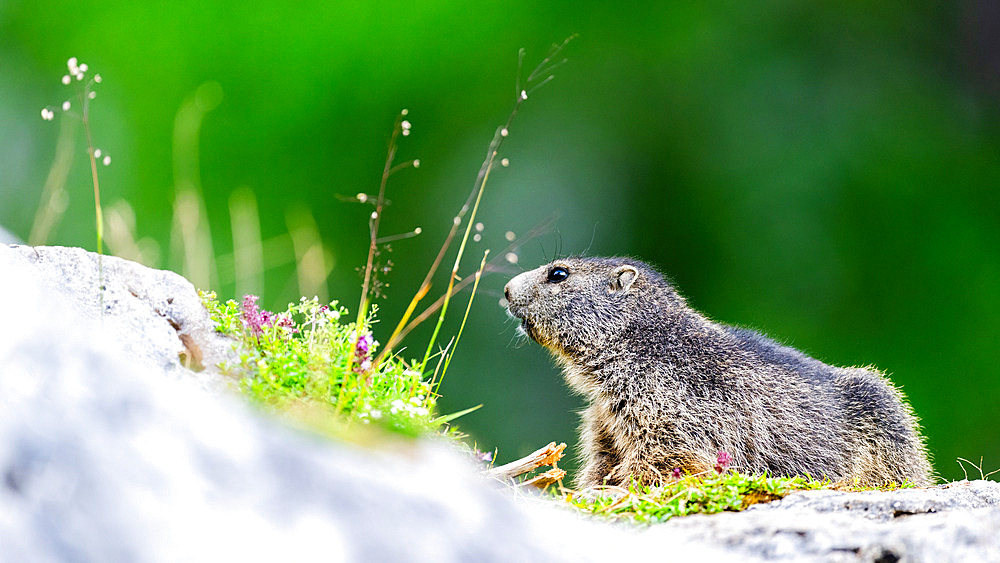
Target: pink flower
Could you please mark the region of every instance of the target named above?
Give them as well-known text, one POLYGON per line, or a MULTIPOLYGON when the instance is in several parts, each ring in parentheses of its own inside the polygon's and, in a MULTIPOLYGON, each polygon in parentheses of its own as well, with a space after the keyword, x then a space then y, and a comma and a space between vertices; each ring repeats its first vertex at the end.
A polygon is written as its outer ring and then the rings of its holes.
POLYGON ((257 304, 259 296, 249 294, 244 296, 242 307, 241 319, 245 328, 246 328, 255 336, 259 336, 263 334, 265 328, 271 326, 273 314, 260 308, 257 304))
POLYGON ((673 478, 676 479, 680 479, 682 475, 682 471, 680 467, 675 467, 672 471, 673 478))
POLYGON ((715 467, 716 472, 721 474, 726 470, 732 461, 731 455, 724 451, 720 451, 717 455, 717 463, 715 467))
POLYGON ((356 364, 354 371, 358 373, 364 373, 370 370, 372 366, 370 355, 371 350, 374 344, 373 335, 369 332, 359 336, 355 344, 355 356, 356 364))

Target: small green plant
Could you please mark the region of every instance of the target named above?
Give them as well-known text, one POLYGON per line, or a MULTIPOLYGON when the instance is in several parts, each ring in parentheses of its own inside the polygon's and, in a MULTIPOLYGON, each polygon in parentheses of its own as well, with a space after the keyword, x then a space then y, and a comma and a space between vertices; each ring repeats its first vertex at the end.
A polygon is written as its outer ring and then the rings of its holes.
POLYGON ((777 500, 797 491, 824 489, 853 490, 890 490, 913 487, 910 483, 892 483, 879 487, 866 487, 815 479, 810 476, 782 477, 771 477, 767 475, 747 475, 728 468, 731 459, 726 452, 719 452, 719 459, 714 471, 696 475, 682 474, 678 468, 673 471, 674 481, 658 486, 647 486, 633 481, 629 487, 604 487, 582 495, 572 491, 563 491, 562 498, 570 505, 586 513, 607 518, 624 520, 640 524, 660 523, 674 517, 700 513, 710 514, 726 511, 740 511, 756 504, 777 500))
MULTIPOLYGON (((79 116, 84 126, 88 149, 94 193, 97 248, 98 254, 103 254, 103 216, 100 197, 100 189, 98 175, 98 160, 106 167, 111 164, 111 157, 103 150, 95 147, 90 122, 90 103, 96 96, 95 85, 102 82, 101 74, 95 74, 91 77, 87 78, 88 65, 79 61, 75 56, 67 60, 68 74, 62 75, 61 82, 64 86, 73 87, 75 83, 80 85, 75 93, 76 103, 67 98, 58 108, 64 113, 73 114, 75 108, 79 108, 79 116)), ((32 238, 46 238, 53 220, 40 213, 33 228, 32 238)), ((57 194, 45 192, 40 210, 50 213, 53 208, 49 201, 57 194)), ((42 120, 51 121, 55 119, 56 111, 52 105, 41 109, 42 120)))
MULTIPOLYGON (((104 227, 98 172, 98 160, 106 167, 111 164, 111 157, 99 148, 95 147, 90 122, 90 103, 96 96, 95 85, 102 82, 101 74, 95 74, 87 79, 88 65, 79 61, 75 56, 67 60, 68 74, 62 75, 61 82, 65 87, 79 83, 76 93, 76 105, 68 99, 60 104, 59 109, 64 113, 72 113, 75 107, 79 107, 79 115, 83 124, 86 136, 94 194, 96 239, 98 258, 98 270, 100 311, 104 311, 103 245, 104 227)), ((63 190, 58 182, 47 182, 42 205, 32 230, 32 239, 45 238, 56 220, 52 215, 61 213, 53 203, 63 190)), ((50 106, 41 109, 41 118, 46 121, 53 121, 56 114, 54 109, 50 106)))
POLYGON ((356 323, 346 321, 348 311, 336 303, 322 304, 315 298, 289 304, 284 312, 275 313, 259 308, 256 296, 247 295, 240 304, 233 300, 220 302, 214 292, 202 292, 202 298, 220 332, 237 339, 240 356, 237 365, 224 366, 225 371, 239 378, 241 390, 255 403, 282 412, 301 407, 317 407, 334 416, 341 410, 348 421, 377 424, 409 435, 443 430, 448 422, 462 413, 443 417, 436 414, 436 396, 433 390, 433 380, 425 379, 422 373, 409 367, 417 362, 405 362, 394 355, 375 367, 370 360, 378 345, 369 332, 362 332, 359 338, 356 323), (354 384, 360 378, 364 385, 354 384))

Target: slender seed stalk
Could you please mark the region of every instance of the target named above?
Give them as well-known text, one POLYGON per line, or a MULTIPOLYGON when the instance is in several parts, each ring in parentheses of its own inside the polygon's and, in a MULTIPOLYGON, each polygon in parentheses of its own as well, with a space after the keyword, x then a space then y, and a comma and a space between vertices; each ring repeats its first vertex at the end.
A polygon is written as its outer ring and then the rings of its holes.
POLYGON ((390 354, 394 347, 402 338, 401 334, 419 302, 425 297, 431 286, 431 281, 443 259, 460 225, 460 221, 455 221, 448 233, 445 240, 432 264, 418 290, 410 302, 404 314, 395 328, 388 342, 373 364, 377 366, 386 357, 390 354))
MULTIPOLYGON (((552 217, 546 221, 532 229, 517 241, 509 245, 495 257, 487 262, 486 268, 487 272, 499 270, 503 258, 507 253, 515 251, 526 242, 549 230, 556 219, 552 217)), ((442 306, 445 297, 443 293, 438 299, 407 324, 399 333, 397 341, 403 340, 408 334, 432 315, 442 306)), ((473 281, 473 277, 467 277, 455 285, 451 294, 461 291, 473 281)))
POLYGON ((437 382, 437 386, 433 387, 435 394, 441 384, 453 357, 455 350, 464 330, 479 283, 482 274, 486 266, 489 250, 485 250, 479 269, 475 273, 473 286, 463 318, 450 352, 447 356, 442 370, 441 377, 437 382))
MULTIPOLYGON (((369 222, 370 236, 369 247, 361 296, 358 311, 354 341, 355 345, 349 353, 345 378, 340 389, 335 411, 340 412, 346 402, 346 395, 345 390, 349 385, 350 376, 355 365, 357 344, 364 333, 367 326, 368 313, 375 255, 377 251, 378 239, 378 232, 385 203, 385 193, 388 180, 391 175, 400 169, 415 165, 413 160, 393 168, 393 163, 398 146, 396 141, 403 130, 403 118, 408 112, 404 110, 397 116, 393 129, 388 148, 382 176, 380 181, 379 190, 375 205, 375 210, 369 222)), ((350 385, 357 385, 359 378, 363 393, 369 379, 360 374, 350 385)))
POLYGON ((82 119, 87 140, 94 192, 96 232, 99 282, 98 289, 102 322, 104 313, 104 286, 103 263, 103 233, 104 227, 98 174, 97 169, 96 152, 89 120, 89 104, 90 100, 89 93, 89 84, 79 95, 82 119))

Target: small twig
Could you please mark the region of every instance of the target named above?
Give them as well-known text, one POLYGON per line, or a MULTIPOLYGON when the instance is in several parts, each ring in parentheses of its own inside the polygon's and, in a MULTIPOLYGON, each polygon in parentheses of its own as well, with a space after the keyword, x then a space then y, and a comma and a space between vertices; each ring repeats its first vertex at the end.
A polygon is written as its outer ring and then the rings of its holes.
POLYGON ((562 480, 566 474, 565 470, 558 468, 553 468, 538 475, 520 484, 521 487, 533 486, 540 489, 544 489, 549 486, 562 480))
POLYGON ((500 479, 512 479, 518 476, 543 466, 550 465, 557 469, 556 464, 562 457, 567 444, 561 442, 558 446, 555 442, 551 442, 547 445, 522 458, 498 467, 494 467, 484 471, 487 476, 500 479))

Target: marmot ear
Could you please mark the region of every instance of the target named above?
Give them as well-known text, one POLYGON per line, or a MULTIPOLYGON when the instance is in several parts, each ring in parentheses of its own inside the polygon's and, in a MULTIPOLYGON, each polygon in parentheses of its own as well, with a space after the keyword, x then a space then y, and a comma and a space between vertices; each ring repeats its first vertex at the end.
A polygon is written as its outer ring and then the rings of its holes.
POLYGON ((610 285, 610 289, 613 291, 627 291, 638 277, 638 270, 632 266, 626 265, 618 267, 614 272, 613 278, 610 285))

